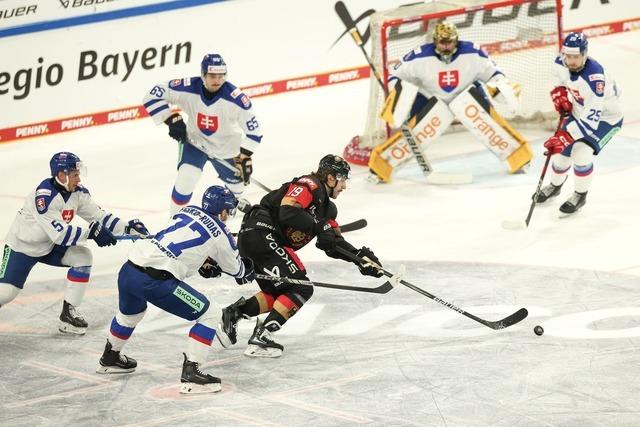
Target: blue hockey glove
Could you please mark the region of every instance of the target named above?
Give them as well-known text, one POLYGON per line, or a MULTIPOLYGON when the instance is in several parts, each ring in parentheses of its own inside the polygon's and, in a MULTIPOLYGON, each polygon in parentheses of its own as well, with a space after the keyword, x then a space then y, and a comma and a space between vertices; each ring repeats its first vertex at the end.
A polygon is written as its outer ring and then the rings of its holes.
POLYGON ((208 257, 203 264, 199 269, 198 272, 202 277, 207 278, 213 278, 221 276, 222 271, 218 264, 212 259, 208 257))
POLYGON ((169 136, 179 142, 186 140, 187 136, 186 125, 182 118, 179 114, 174 114, 168 118, 165 122, 169 128, 169 136))
POLYGON ((244 265, 245 269, 245 274, 243 277, 235 279, 238 285, 242 285, 251 282, 256 279, 254 266, 253 262, 250 258, 242 257, 241 260, 244 265))
POLYGON ((145 225, 138 219, 131 219, 125 227, 124 231, 126 235, 127 234, 145 236, 149 235, 149 232, 145 225))
POLYGON ((94 240, 99 247, 115 245, 117 241, 113 234, 108 229, 104 227, 98 222, 91 223, 89 228, 88 239, 94 240))

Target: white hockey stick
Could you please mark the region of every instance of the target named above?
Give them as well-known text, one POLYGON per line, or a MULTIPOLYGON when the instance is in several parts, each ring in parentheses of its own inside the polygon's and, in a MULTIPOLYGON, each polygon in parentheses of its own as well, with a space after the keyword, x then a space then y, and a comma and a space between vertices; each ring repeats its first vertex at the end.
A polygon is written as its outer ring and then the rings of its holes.
POLYGON ((472 182, 473 178, 471 174, 452 174, 435 172, 427 158, 421 146, 417 142, 406 121, 401 125, 401 131, 428 183, 438 185, 453 185, 468 184, 472 182))

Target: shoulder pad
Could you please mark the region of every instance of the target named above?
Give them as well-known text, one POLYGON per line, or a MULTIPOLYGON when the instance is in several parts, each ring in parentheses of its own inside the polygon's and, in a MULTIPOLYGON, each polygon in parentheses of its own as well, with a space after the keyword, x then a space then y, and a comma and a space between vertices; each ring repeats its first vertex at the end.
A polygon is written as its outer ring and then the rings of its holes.
POLYGON ((605 88, 605 76, 603 67, 596 61, 588 57, 584 68, 580 74, 583 78, 589 85, 592 91, 598 96, 603 96, 605 88))
POLYGON ((90 196, 90 194, 89 190, 85 187, 81 185, 78 185, 75 191, 76 192, 80 192, 86 194, 90 196))
POLYGON ((562 59, 562 58, 559 54, 555 59, 554 63, 560 65, 564 66, 562 59))
POLYGON ((242 90, 231 83, 227 81, 224 84, 222 88, 222 97, 227 100, 233 103, 243 109, 246 110, 250 109, 252 105, 250 98, 242 92, 242 90))
POLYGON ((200 77, 189 77, 191 78, 175 79, 170 81, 168 86, 173 90, 179 92, 198 93, 199 95, 200 87, 199 82, 201 82, 200 77))
POLYGON ((319 183, 315 181, 312 177, 308 176, 303 176, 294 181, 295 184, 300 184, 305 186, 309 188, 309 190, 313 192, 314 191, 319 188, 319 183))
POLYGON ((329 201, 329 205, 327 211, 327 218, 334 220, 338 217, 337 216, 338 210, 337 212, 337 207, 333 201, 329 201))
POLYGON ((483 57, 488 57, 488 55, 481 49, 479 45, 468 41, 459 41, 457 48, 457 54, 476 54, 483 57))
POLYGON ((402 58, 403 62, 408 62, 417 58, 422 58, 432 56, 436 56, 435 49, 435 45, 432 43, 428 43, 420 46, 408 53, 402 58))
POLYGON ((59 192, 53 185, 51 182, 51 177, 42 181, 35 191, 35 200, 34 200, 37 212, 41 214, 46 213, 48 209, 51 202, 59 192))

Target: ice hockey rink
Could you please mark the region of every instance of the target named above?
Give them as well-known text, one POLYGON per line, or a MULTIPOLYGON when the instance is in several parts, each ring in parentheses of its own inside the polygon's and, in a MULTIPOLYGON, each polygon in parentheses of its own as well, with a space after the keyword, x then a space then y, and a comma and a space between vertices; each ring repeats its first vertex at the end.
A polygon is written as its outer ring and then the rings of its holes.
MULTIPOLYGON (((627 426, 638 425, 640 384, 637 353, 640 342, 639 252, 640 112, 636 99, 640 90, 634 65, 640 60, 637 31, 591 39, 589 52, 614 74, 623 92, 624 128, 595 161, 595 176, 586 207, 574 217, 558 219, 558 206, 571 194, 571 181, 549 206, 537 206, 528 230, 512 231, 501 228, 502 219, 524 219, 541 170, 544 130, 524 129, 537 154, 528 174, 513 176, 469 134, 451 135, 428 149, 438 171, 473 173, 474 183, 460 186, 426 185, 416 165, 406 166, 389 186, 368 183, 366 168, 355 167, 349 189, 337 199, 340 223, 365 218, 369 226, 346 236, 354 245, 371 247, 389 271, 407 265, 406 280, 482 318, 496 320, 526 306, 530 317, 504 331, 493 331, 401 285, 383 296, 317 288, 311 301, 276 336, 286 349, 280 359, 256 360, 242 356, 253 325, 241 322, 238 345, 225 351, 215 341, 204 370, 222 378, 223 392, 198 396, 179 396, 179 379, 189 323, 151 308, 123 352, 139 361, 135 374, 103 377, 94 373, 117 302, 116 272, 126 259, 129 241, 107 249, 93 245, 94 263, 91 283, 81 310, 90 324, 86 337, 60 336, 57 326, 66 271, 37 264, 18 299, 0 310, 0 426, 72 425, 113 426, 191 425, 330 426, 337 425, 424 426, 627 426), (542 324, 546 334, 534 336, 533 327, 542 324)), ((0 236, 2 240, 25 196, 48 174, 48 160, 54 152, 65 150, 78 154, 89 167, 86 187, 104 208, 126 219, 140 217, 153 232, 168 220, 168 200, 175 175, 176 146, 164 129, 145 119, 0 145, 0 236)), ((313 169, 323 154, 340 153, 350 138, 362 130, 369 82, 362 81, 254 100, 266 135, 254 162, 255 178, 271 187, 313 169)), ((354 265, 330 259, 311 245, 299 253, 314 280, 374 287, 383 281, 360 276, 354 265)), ((206 280, 196 275, 188 281, 223 306, 256 292, 256 284, 237 286, 232 279, 206 280)), ((218 181, 208 166, 192 200, 198 201, 205 187, 218 181)), ((246 194, 255 203, 265 193, 251 185, 246 194)), ((236 232, 239 217, 228 224, 236 232)))

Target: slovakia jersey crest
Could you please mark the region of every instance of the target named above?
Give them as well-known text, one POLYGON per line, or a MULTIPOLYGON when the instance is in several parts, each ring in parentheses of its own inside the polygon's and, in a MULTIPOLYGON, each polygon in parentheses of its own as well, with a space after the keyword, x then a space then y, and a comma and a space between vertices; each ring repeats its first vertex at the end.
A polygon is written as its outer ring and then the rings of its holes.
POLYGON ((72 209, 64 209, 61 214, 64 221, 68 224, 73 220, 74 216, 74 210, 72 209))
POLYGON ((452 92, 458 86, 459 82, 459 75, 458 70, 450 70, 446 71, 442 71, 438 73, 438 79, 439 85, 441 89, 448 93, 452 92))
POLYGON ((209 116, 198 112, 197 117, 197 125, 201 132, 207 136, 211 135, 217 131, 219 122, 217 116, 209 116))

